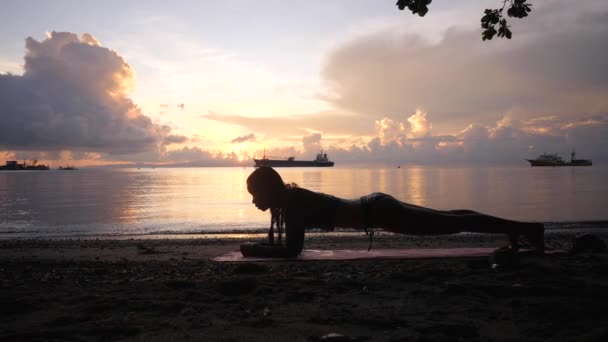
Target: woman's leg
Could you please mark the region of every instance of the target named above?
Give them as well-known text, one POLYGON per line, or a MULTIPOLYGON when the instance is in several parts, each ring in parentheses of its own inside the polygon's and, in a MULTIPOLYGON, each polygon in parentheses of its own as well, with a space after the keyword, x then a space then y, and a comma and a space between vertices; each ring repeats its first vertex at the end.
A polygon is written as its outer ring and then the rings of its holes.
POLYGON ((470 210, 458 209, 460 210, 456 210, 442 211, 444 213, 458 215, 477 214, 481 214, 477 212, 470 210))
POLYGON ((465 214, 457 215, 453 218, 446 218, 446 225, 450 221, 459 222, 457 226, 462 232, 495 233, 506 233, 509 239, 509 246, 516 251, 519 247, 519 237, 522 236, 526 237, 530 244, 540 253, 544 252, 544 227, 542 223, 524 222, 504 219, 488 215, 477 213, 472 214, 465 214))
POLYGON ((490 233, 503 233, 508 235, 512 247, 516 249, 519 235, 525 235, 535 247, 540 251, 544 245, 543 241, 544 229, 542 223, 532 223, 509 220, 468 210, 440 211, 404 203, 388 195, 382 194, 369 203, 369 217, 372 225, 395 233, 421 235, 432 235, 451 234, 463 232, 490 233))

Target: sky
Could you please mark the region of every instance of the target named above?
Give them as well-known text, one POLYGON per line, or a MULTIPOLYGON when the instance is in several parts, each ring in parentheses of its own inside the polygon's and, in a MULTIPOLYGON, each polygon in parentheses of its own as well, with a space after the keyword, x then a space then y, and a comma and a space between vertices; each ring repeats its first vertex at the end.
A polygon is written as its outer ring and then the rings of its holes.
POLYGON ((53 165, 131 165, 212 166, 252 165, 251 158, 263 156, 312 159, 322 148, 336 164, 453 164, 466 163, 519 164, 542 153, 558 153, 566 158, 575 149, 578 157, 608 162, 608 1, 587 0, 574 6, 567 0, 531 0, 533 10, 526 19, 508 19, 514 38, 482 41, 480 23, 484 8, 497 8, 503 3, 498 0, 433 0, 424 18, 397 9, 393 1, 359 0, 286 2, 282 1, 47 1, 7 1, 0 2, 0 156, 5 160, 34 160, 53 165))

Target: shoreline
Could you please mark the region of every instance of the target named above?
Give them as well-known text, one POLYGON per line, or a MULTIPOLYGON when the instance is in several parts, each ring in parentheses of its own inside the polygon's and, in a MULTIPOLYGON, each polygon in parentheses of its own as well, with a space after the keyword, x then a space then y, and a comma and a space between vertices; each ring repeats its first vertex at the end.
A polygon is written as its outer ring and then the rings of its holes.
MULTIPOLYGON (((170 232, 132 233, 116 234, 108 233, 74 234, 66 235, 47 233, 42 235, 31 232, 22 233, 18 232, 6 232, 0 233, 0 241, 15 240, 125 240, 132 239, 136 240, 177 239, 206 239, 210 238, 233 239, 255 239, 262 238, 266 235, 267 228, 252 228, 250 229, 231 229, 224 231, 213 230, 196 232, 170 232)), ((608 230, 608 220, 583 220, 581 221, 551 221, 543 222, 547 233, 561 232, 590 233, 594 233, 603 234, 603 230, 608 230)), ((332 235, 346 237, 356 237, 361 231, 350 229, 338 229, 332 232, 327 232, 320 230, 311 230, 306 232, 307 235, 314 236, 332 235)))
MULTIPOLYGON (((19 261, 33 262, 44 260, 53 262, 66 261, 104 261, 131 260, 137 261, 183 259, 209 260, 216 256, 238 249, 240 244, 247 242, 266 242, 266 234, 259 233, 250 235, 238 234, 222 234, 200 235, 189 237, 166 238, 162 236, 155 238, 142 238, 123 236, 116 238, 62 238, 54 239, 38 238, 16 239, 0 239, 0 263, 19 261)), ((376 230, 371 247, 380 249, 393 248, 438 248, 483 247, 501 248, 509 243, 505 234, 463 233, 437 236, 429 235, 420 236, 395 234, 376 230)), ((370 240, 363 232, 330 233, 306 232, 304 249, 368 249, 370 240)), ((571 248, 571 241, 575 236, 589 232, 583 229, 578 230, 550 230, 545 232, 545 243, 548 249, 567 251, 571 248)), ((608 242, 608 230, 603 229, 593 234, 608 242)))
MULTIPOLYGON (((490 258, 445 259, 278 262, 215 262, 210 259, 235 249, 250 238, 199 238, 193 239, 0 240, 0 310, 4 318, 0 330, 0 340, 119 340, 136 341, 197 340, 220 341, 265 341, 269 340, 320 341, 332 333, 344 335, 340 341, 443 341, 447 340, 496 341, 596 341, 608 338, 607 320, 608 255, 604 253, 572 255, 561 253, 542 256, 521 255, 518 265, 494 269, 490 258)), ((482 234, 431 236, 394 235, 382 232, 374 236, 373 248, 417 248, 500 247, 506 244, 506 236, 482 234)), ((304 246, 309 249, 367 249, 369 240, 363 232, 355 236, 307 235, 304 246)), ((567 249, 575 231, 549 232, 545 240, 550 247, 567 249)), ((608 230, 599 237, 608 242, 608 230)))

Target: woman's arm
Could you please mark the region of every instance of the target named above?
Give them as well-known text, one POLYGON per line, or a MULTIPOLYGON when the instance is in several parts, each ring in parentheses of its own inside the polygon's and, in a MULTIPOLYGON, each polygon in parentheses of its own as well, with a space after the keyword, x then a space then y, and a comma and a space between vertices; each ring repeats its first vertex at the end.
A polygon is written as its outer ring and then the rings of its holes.
POLYGON ((288 220, 286 230, 286 245, 272 245, 264 243, 249 243, 241 245, 240 248, 241 252, 244 257, 295 258, 300 254, 303 248, 304 238, 304 227, 300 222, 295 223, 288 220))

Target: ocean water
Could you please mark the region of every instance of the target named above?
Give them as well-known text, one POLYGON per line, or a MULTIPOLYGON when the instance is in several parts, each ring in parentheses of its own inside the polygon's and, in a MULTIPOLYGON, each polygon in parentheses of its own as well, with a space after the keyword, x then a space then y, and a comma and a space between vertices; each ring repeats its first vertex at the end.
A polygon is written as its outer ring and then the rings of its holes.
MULTIPOLYGON (((0 238, 123 236, 137 235, 259 232, 269 226, 269 212, 261 212, 253 206, 245 184, 246 178, 255 169, 248 168, 194 168, 84 169, 73 171, 34 171, 0 172, 0 238)), ((470 209, 515 220, 562 222, 608 220, 608 166, 547 168, 517 167, 462 167, 404 166, 400 168, 346 167, 337 166, 333 168, 285 168, 277 169, 286 182, 294 182, 302 187, 346 198, 354 198, 376 191, 388 193, 406 202, 438 209, 470 209)))

